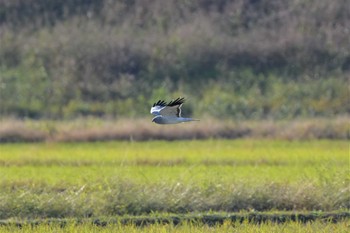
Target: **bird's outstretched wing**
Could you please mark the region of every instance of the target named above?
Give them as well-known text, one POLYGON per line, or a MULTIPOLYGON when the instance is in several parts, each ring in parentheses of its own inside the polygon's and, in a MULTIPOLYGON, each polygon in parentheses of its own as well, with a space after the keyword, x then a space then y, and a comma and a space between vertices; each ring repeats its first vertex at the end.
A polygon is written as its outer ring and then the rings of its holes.
POLYGON ((152 108, 151 109, 151 114, 155 115, 170 116, 177 117, 181 117, 181 107, 185 100, 184 98, 178 98, 174 100, 173 100, 168 103, 162 100, 157 101, 159 102, 154 103, 152 108))
POLYGON ((163 100, 159 100, 158 102, 154 103, 150 111, 150 113, 156 116, 159 115, 161 115, 160 111, 166 107, 167 103, 163 100))

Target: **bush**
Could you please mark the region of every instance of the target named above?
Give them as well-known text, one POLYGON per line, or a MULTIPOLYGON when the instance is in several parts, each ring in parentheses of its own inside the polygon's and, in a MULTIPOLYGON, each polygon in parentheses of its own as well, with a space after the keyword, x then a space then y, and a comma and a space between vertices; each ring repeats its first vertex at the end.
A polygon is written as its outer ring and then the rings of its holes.
POLYGON ((159 98, 175 98, 179 94, 195 100, 211 98, 214 103, 220 102, 221 106, 215 106, 215 111, 192 105, 194 113, 230 118, 234 117, 255 119, 269 117, 278 118, 304 116, 331 116, 348 112, 349 106, 345 99, 347 76, 349 72, 349 54, 346 31, 349 20, 347 16, 349 6, 342 0, 330 2, 326 0, 304 2, 280 0, 272 2, 267 0, 255 1, 240 0, 234 1, 160 1, 147 2, 142 1, 72 0, 62 2, 38 0, 24 1, 2 0, 0 4, 0 25, 2 45, 0 49, 0 98, 0 115, 37 118, 61 118, 85 115, 135 116, 143 115, 147 108, 135 108, 135 104, 139 106, 149 105, 150 97, 154 102, 159 98), (208 92, 214 96, 207 97, 208 92), (123 110, 115 109, 121 106, 123 110))

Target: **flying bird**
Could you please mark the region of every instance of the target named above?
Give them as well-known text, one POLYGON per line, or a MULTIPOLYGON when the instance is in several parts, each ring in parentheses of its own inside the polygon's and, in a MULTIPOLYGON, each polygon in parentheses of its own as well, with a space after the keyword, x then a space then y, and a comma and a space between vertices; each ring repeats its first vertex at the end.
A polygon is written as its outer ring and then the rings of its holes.
POLYGON ((154 103, 150 111, 151 115, 152 114, 156 116, 152 119, 152 122, 154 122, 158 124, 173 124, 192 121, 198 121, 197 119, 189 118, 185 118, 181 116, 181 107, 185 100, 184 98, 178 98, 174 100, 173 100, 168 103, 163 100, 159 100, 158 102, 154 103))

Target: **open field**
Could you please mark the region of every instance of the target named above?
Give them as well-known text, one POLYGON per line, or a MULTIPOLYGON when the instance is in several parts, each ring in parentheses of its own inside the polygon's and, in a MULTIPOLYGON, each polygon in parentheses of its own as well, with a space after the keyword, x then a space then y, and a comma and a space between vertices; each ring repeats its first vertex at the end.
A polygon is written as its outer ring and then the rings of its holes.
POLYGON ((348 212, 350 200, 349 181, 349 146, 347 141, 306 141, 238 140, 206 140, 202 141, 175 141, 70 143, 0 144, 0 219, 26 219, 106 217, 163 213, 181 214, 194 213, 236 212, 277 211, 343 211, 348 212))

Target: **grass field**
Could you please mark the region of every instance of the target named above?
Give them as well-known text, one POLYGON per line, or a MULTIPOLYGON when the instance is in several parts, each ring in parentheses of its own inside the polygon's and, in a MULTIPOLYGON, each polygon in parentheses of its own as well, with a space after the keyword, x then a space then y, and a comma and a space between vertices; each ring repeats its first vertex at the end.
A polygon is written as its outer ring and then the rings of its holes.
MULTIPOLYGON (((163 141, 133 142, 61 143, 0 144, 0 218, 7 221, 73 218, 94 218, 124 216, 182 214, 255 213, 276 211, 321 213, 326 212, 349 211, 350 203, 349 145, 347 141, 294 141, 248 140, 163 141)), ((276 232, 286 228, 285 232, 297 232, 300 227, 317 230, 332 228, 335 232, 349 225, 348 219, 337 224, 329 224, 318 222, 307 225, 296 223, 287 223, 279 225, 266 222, 260 229, 269 228, 276 232)), ((147 232, 165 232, 167 227, 172 232, 195 232, 190 225, 177 227, 164 225, 158 225, 143 230, 147 232)), ((77 232, 81 230, 94 232, 94 226, 84 224, 72 228, 77 232)), ((37 226, 42 232, 59 231, 53 226, 37 226)), ((123 226, 123 232, 136 232, 135 226, 123 226)), ((208 227, 202 224, 194 228, 199 232, 208 227)), ((256 226, 249 226, 245 232, 256 232, 256 226)), ((7 225, 0 228, 0 232, 5 232, 13 226, 7 225)), ((226 224, 212 231, 225 232, 226 224)))
POLYGON ((71 223, 63 227, 58 224, 42 224, 37 226, 25 225, 20 228, 14 225, 0 226, 0 233, 11 232, 11 233, 18 232, 24 233, 29 232, 57 233, 64 232, 117 232, 134 233, 138 232, 151 233, 163 233, 167 232, 178 233, 194 233, 211 232, 254 233, 258 232, 267 233, 291 233, 300 232, 307 233, 311 232, 324 233, 343 233, 348 231, 350 222, 349 221, 345 221, 338 224, 331 224, 317 221, 315 222, 306 224, 297 222, 290 222, 283 224, 277 224, 269 222, 257 225, 258 224, 249 224, 248 222, 240 223, 224 222, 226 223, 215 226, 210 226, 203 224, 189 223, 189 222, 176 226, 169 224, 155 224, 144 227, 140 227, 133 225, 114 224, 102 227, 91 224, 77 224, 71 223))

